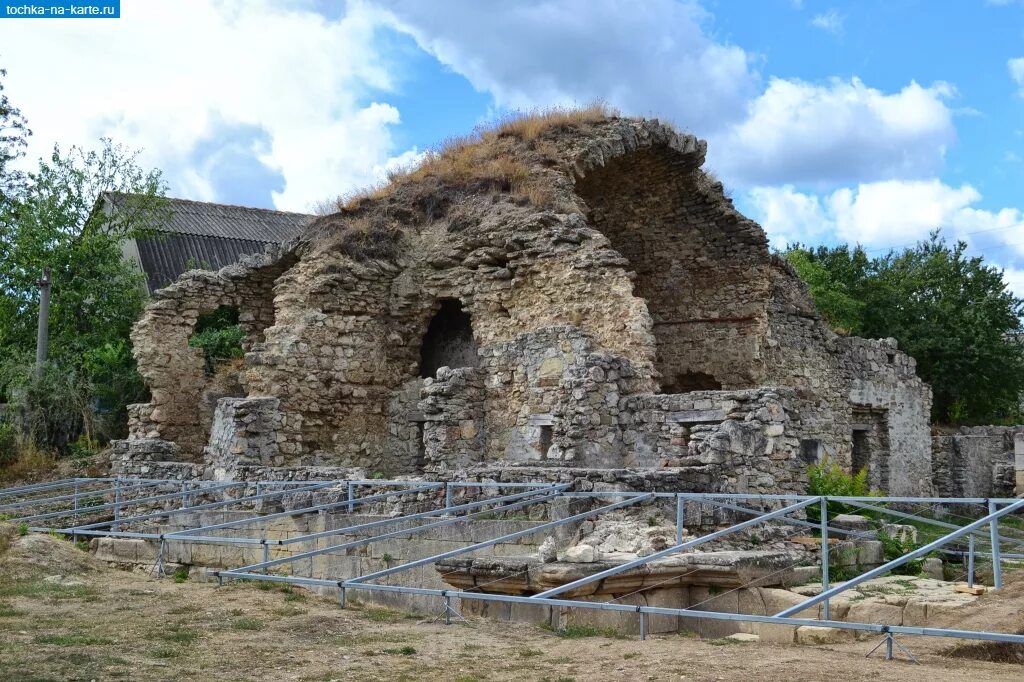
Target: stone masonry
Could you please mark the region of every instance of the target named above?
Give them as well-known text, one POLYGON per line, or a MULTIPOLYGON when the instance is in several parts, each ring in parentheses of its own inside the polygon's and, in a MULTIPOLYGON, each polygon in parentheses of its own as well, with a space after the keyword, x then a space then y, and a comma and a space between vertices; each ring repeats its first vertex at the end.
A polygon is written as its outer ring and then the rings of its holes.
POLYGON ((392 475, 471 476, 475 470, 523 472, 648 471, 659 484, 679 490, 803 492, 807 465, 827 456, 846 467, 867 466, 875 486, 897 494, 931 493, 930 389, 914 375, 914 362, 889 341, 838 337, 820 319, 803 284, 784 260, 770 253, 764 230, 737 212, 717 181, 701 170, 707 144, 655 120, 610 118, 598 122, 553 125, 535 135, 496 133, 444 154, 495 153, 495 163, 522 171, 509 181, 427 169, 348 209, 320 218, 296 242, 216 272, 191 272, 155 295, 132 334, 139 367, 151 390, 152 403, 131 407, 131 436, 114 451, 120 471, 163 456, 217 478, 240 476, 243 469, 317 465, 392 475), (246 335, 244 361, 231 382, 216 385, 204 372, 200 353, 186 344, 199 316, 220 306, 237 306, 246 335))

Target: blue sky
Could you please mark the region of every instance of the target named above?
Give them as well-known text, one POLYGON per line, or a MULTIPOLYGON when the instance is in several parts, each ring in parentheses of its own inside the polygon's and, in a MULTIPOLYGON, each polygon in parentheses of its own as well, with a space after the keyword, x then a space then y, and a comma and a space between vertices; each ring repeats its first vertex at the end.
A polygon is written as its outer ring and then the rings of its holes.
POLYGON ((708 167, 722 178, 740 209, 763 224, 775 244, 859 242, 876 252, 914 242, 938 226, 1003 268, 1018 293, 1024 290, 1024 0, 902 0, 847 2, 820 0, 523 0, 495 3, 459 0, 123 0, 121 20, 0 20, 0 64, 9 70, 8 93, 31 120, 35 157, 55 144, 90 144, 103 134, 144 150, 144 161, 164 169, 174 196, 304 211, 315 204, 379 181, 390 167, 415 163, 425 149, 508 111, 605 100, 625 113, 660 117, 709 140, 708 167))

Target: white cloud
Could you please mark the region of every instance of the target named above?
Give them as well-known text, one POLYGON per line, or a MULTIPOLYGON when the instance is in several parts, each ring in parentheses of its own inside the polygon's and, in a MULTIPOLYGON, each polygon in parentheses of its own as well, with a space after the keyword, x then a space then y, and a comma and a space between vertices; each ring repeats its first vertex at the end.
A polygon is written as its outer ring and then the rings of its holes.
POLYGON ((304 210, 314 201, 372 180, 372 169, 387 163, 394 146, 389 130, 399 122, 399 112, 391 105, 371 102, 375 94, 393 87, 389 70, 373 40, 379 24, 375 9, 354 2, 344 16, 331 21, 312 11, 309 0, 232 2, 212 0, 131 3, 120 20, 94 21, 62 20, 4 23, 0 27, 10 98, 22 108, 36 134, 30 150, 34 156, 46 154, 54 142, 81 143, 106 135, 146 150, 144 161, 167 169, 176 193, 214 200, 214 182, 194 160, 197 144, 217 145, 218 130, 236 127, 259 131, 247 151, 251 161, 282 177, 285 185, 274 192, 274 203, 281 208, 304 210))
POLYGON ((887 181, 861 184, 854 188, 842 188, 822 196, 795 191, 791 186, 754 188, 744 197, 751 211, 778 245, 799 241, 815 243, 850 242, 876 248, 900 247, 927 237, 930 231, 940 227, 948 238, 962 238, 974 247, 1000 252, 1003 257, 1024 256, 1024 211, 1013 207, 991 212, 974 207, 983 197, 972 185, 950 186, 936 179, 921 181, 887 181))
POLYGON ((730 182, 739 184, 814 183, 821 185, 892 178, 916 178, 930 176, 942 167, 947 147, 956 139, 952 113, 944 101, 954 94, 953 88, 941 82, 926 88, 912 81, 898 93, 886 94, 854 78, 849 81, 834 79, 825 86, 773 78, 765 92, 750 103, 747 119, 726 134, 712 140, 711 155, 715 165, 730 182))
MULTIPOLYGON (((491 93, 500 107, 522 108, 605 99, 630 114, 661 116, 710 140, 710 162, 728 184, 741 186, 810 182, 833 186, 842 183, 932 176, 943 165, 946 148, 955 140, 953 113, 945 102, 955 94, 952 86, 940 82, 927 87, 912 82, 894 94, 871 88, 856 78, 816 84, 773 78, 762 92, 753 65, 757 60, 740 48, 715 41, 706 31, 710 20, 698 6, 673 0, 654 0, 641 4, 612 0, 568 0, 558 3, 535 0, 498 4, 461 0, 441 4, 402 0, 384 0, 397 28, 412 35, 422 48, 465 77, 480 91, 491 93)), ((834 26, 841 17, 837 14, 830 19, 834 26)))
POLYGON ((817 15, 811 19, 810 24, 815 27, 834 34, 839 34, 842 32, 845 20, 845 16, 836 9, 832 8, 825 12, 817 15))
POLYGON ((1024 97, 1024 57, 1009 59, 1007 62, 1008 67, 1011 77, 1020 88, 1019 92, 1022 97, 1024 97))
POLYGON ((457 0, 441 4, 407 0, 385 0, 380 4, 389 10, 395 27, 413 36, 421 48, 468 79, 477 90, 492 94, 499 107, 526 109, 603 100, 630 113, 668 117, 680 125, 707 134, 743 117, 745 103, 755 92, 757 79, 752 66, 753 58, 740 48, 711 39, 705 30, 711 19, 696 3, 676 0, 651 0, 639 3, 616 0, 567 0, 559 3, 537 0, 497 3, 457 0))

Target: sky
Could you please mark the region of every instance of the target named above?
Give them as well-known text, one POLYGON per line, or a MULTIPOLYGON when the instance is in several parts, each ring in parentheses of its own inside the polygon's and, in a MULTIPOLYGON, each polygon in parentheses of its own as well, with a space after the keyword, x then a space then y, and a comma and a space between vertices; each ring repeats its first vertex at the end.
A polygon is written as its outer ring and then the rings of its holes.
POLYGON ((913 243, 937 228, 1001 268, 1018 295, 1024 290, 1024 0, 503 0, 123 0, 120 19, 0 19, 0 67, 7 69, 6 92, 31 123, 30 159, 47 155, 55 144, 92 146, 103 136, 142 150, 142 162, 163 169, 172 196, 298 211, 382 180, 389 168, 408 166, 445 140, 512 111, 604 101, 626 114, 657 117, 709 141, 707 165, 724 183, 739 209, 763 225, 774 245, 860 243, 874 255, 913 243))

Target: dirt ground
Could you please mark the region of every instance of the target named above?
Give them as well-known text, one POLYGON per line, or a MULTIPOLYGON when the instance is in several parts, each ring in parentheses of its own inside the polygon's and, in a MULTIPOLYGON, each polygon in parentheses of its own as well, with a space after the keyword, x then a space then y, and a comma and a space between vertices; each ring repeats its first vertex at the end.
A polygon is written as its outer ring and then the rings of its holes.
MULTIPOLYGON (((864 658, 876 639, 829 647, 784 647, 758 643, 707 642, 679 635, 650 637, 646 642, 603 636, 567 637, 530 625, 478 621, 448 626, 397 612, 358 604, 342 611, 334 600, 268 583, 236 583, 217 588, 216 583, 182 582, 108 568, 69 543, 46 536, 18 536, 8 531, 0 540, 0 590, 0 680, 420 680, 546 680, 553 682, 635 679, 664 680, 837 680, 900 679, 904 682, 963 679, 1024 680, 1023 666, 952 658, 941 654, 953 641, 901 638, 921 659, 921 665, 864 658)), ((1007 628, 1020 621, 1024 582, 966 617, 977 620, 994 607, 1007 628)))

